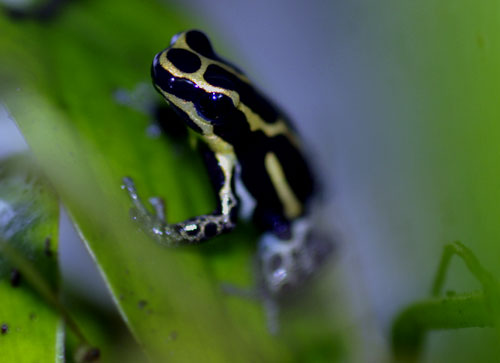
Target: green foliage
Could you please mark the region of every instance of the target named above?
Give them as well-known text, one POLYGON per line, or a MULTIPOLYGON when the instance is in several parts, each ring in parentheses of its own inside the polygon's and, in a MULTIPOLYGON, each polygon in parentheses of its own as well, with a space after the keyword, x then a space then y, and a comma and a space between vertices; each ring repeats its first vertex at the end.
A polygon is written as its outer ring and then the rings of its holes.
POLYGON ((57 242, 58 204, 54 194, 40 178, 36 167, 31 159, 23 156, 17 156, 0 162, 0 337, 0 349, 3 361, 52 361, 61 362, 64 346, 64 329, 61 319, 48 303, 56 301, 56 291, 58 283, 57 262, 57 242))
POLYGON ((394 354, 397 361, 415 362, 419 360, 424 343, 426 334, 433 330, 445 330, 475 327, 494 327, 497 332, 497 337, 500 338, 500 284, 489 271, 485 270, 471 250, 458 241, 445 246, 441 261, 432 288, 432 299, 420 301, 412 304, 402 311, 395 320, 392 332, 392 341, 394 354), (449 268, 450 260, 453 255, 460 257, 465 263, 468 270, 480 283, 482 287, 482 291, 471 293, 452 294, 445 297, 439 297, 443 287, 446 274, 449 268))

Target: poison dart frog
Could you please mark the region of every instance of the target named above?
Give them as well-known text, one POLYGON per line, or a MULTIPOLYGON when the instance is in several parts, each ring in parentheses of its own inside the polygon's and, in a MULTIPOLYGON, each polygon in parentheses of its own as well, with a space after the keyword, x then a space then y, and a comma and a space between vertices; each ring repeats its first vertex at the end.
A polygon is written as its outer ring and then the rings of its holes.
POLYGON ((163 203, 158 197, 150 200, 157 213, 151 215, 142 203, 130 178, 124 178, 124 186, 128 191, 135 206, 135 218, 141 221, 144 229, 151 233, 159 243, 171 246, 197 244, 234 229, 239 218, 251 218, 263 234, 258 246, 259 276, 265 296, 276 297, 300 284, 316 270, 331 250, 331 243, 311 238, 311 227, 308 218, 310 203, 315 190, 314 178, 304 155, 299 137, 286 116, 252 84, 242 71, 216 54, 207 36, 199 30, 191 30, 174 35, 169 46, 154 57, 151 69, 151 74, 154 86, 183 121, 198 137, 198 143, 217 198, 217 206, 211 214, 197 216, 184 221, 172 224, 166 222, 163 203))

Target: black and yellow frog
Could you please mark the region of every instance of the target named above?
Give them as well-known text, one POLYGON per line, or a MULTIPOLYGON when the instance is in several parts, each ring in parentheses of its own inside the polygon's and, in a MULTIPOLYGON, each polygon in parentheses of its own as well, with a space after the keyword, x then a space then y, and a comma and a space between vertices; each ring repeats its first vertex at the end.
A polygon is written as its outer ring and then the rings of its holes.
POLYGON ((196 244, 232 230, 236 225, 238 218, 250 218, 263 233, 258 248, 260 276, 265 294, 275 296, 300 284, 315 271, 331 250, 331 243, 310 237, 311 227, 309 219, 310 203, 315 190, 314 179, 302 150, 301 143, 287 117, 252 84, 243 72, 217 55, 205 34, 194 29, 174 35, 169 47, 154 56, 151 72, 154 86, 187 125, 198 137, 198 143, 211 179, 218 203, 213 213, 194 217, 185 221, 169 224, 164 219, 163 205, 158 198, 152 202, 156 210, 156 215, 150 214, 140 200, 131 179, 125 177, 125 185, 135 204, 137 218, 143 221, 144 227, 161 243, 170 246, 196 244))

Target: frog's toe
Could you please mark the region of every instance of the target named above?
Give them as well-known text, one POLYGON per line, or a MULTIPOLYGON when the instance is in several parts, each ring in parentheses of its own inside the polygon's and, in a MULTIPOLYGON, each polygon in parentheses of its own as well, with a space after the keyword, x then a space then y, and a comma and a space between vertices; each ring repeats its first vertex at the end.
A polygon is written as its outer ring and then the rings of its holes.
POLYGON ((241 297, 241 298, 250 299, 260 299, 260 295, 258 290, 254 288, 248 288, 237 286, 233 284, 225 282, 220 284, 220 287, 223 293, 227 295, 241 297))
POLYGON ((151 197, 150 199, 149 197, 149 202, 153 208, 156 216, 159 220, 165 223, 166 223, 166 214, 165 203, 162 197, 151 197))

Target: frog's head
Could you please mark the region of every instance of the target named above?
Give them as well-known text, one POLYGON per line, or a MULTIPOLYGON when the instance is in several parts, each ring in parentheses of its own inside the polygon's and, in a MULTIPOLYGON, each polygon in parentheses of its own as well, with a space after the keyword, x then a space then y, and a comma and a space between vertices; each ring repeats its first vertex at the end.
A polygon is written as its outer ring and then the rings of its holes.
POLYGON ((215 126, 223 125, 240 117, 238 107, 240 99, 236 84, 240 81, 241 73, 216 55, 206 35, 198 30, 190 30, 176 35, 172 38, 170 46, 156 55, 153 61, 151 72, 154 85, 176 111, 193 130, 205 136, 213 136, 215 126))
POLYGON ((259 268, 264 289, 273 296, 281 296, 293 291, 311 277, 325 262, 331 254, 333 250, 333 244, 329 239, 313 235, 307 233, 297 236, 300 237, 289 241, 282 241, 270 234, 264 235, 259 245, 258 259, 259 261, 259 268))

